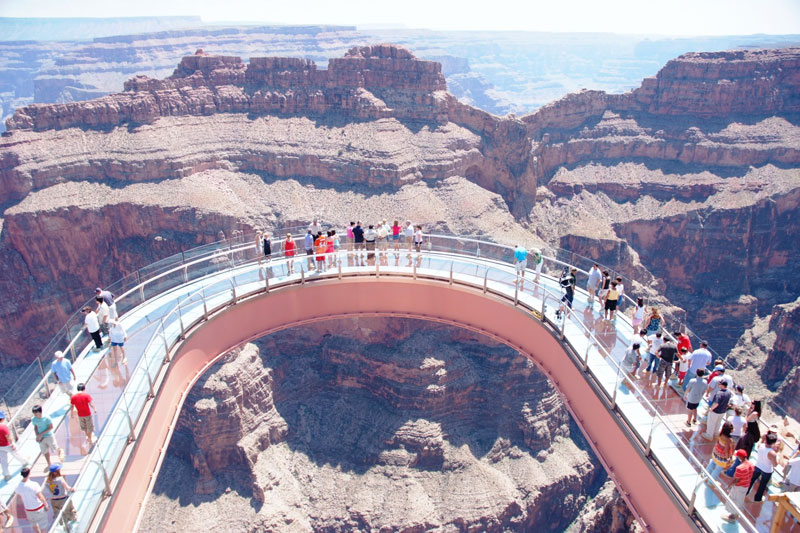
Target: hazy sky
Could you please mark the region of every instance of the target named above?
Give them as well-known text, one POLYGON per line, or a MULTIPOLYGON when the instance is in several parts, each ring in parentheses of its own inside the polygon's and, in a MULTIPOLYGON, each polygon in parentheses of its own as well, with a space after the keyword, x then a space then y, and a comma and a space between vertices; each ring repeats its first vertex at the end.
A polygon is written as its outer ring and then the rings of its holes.
POLYGON ((443 30, 502 30, 600 32, 675 35, 726 35, 764 33, 771 34, 800 34, 800 0, 551 0, 546 2, 535 0, 288 0, 0 0, 0 17, 101 17, 187 15, 201 16, 205 22, 243 21, 297 24, 384 25, 443 30))

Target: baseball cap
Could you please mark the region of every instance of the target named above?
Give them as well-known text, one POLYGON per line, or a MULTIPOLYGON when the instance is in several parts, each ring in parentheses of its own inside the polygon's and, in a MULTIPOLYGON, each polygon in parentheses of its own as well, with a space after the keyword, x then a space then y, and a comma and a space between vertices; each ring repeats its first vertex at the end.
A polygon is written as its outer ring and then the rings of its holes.
POLYGON ((747 452, 743 449, 736 450, 735 455, 735 456, 740 458, 741 459, 746 459, 748 456, 747 452))
POLYGON ((714 370, 719 371, 724 371, 724 366, 722 365, 718 365, 716 366, 715 366, 714 370))
POLYGON ((5 413, 4 411, 0 410, 0 420, 4 419, 6 418, 5 413))
POLYGON ((57 471, 61 469, 61 465, 59 464, 53 464, 49 466, 49 472, 53 472, 57 471))
POLYGON ((95 291, 98 292, 102 292, 102 289, 100 287, 96 287, 95 291))
POLYGON ((61 350, 55 352, 55 357, 59 359, 61 359, 65 356, 64 355, 63 351, 59 351, 61 350))

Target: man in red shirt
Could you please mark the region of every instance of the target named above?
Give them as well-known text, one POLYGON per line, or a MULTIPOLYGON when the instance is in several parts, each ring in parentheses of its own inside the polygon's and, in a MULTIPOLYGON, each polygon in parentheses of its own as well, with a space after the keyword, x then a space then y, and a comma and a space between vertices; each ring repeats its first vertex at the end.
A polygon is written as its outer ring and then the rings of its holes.
POLYGON ((72 396, 70 400, 71 406, 70 411, 70 415, 77 411, 80 429, 86 434, 90 446, 93 446, 93 436, 94 426, 92 416, 92 411, 96 412, 96 408, 93 404, 91 396, 85 392, 85 384, 82 383, 77 386, 78 393, 72 396))
POLYGON ((10 429, 6 423, 4 411, 0 411, 0 465, 5 480, 7 481, 11 479, 8 466, 8 455, 12 455, 25 466, 28 466, 28 461, 17 452, 16 446, 13 441, 10 429))
POLYGON ((738 515, 738 509, 743 508, 745 496, 749 488, 752 477, 755 469, 755 465, 749 461, 747 451, 740 449, 735 452, 735 456, 743 462, 736 468, 733 479, 733 484, 730 489, 729 495, 731 500, 737 507, 731 508, 729 504, 727 507, 730 514, 722 518, 727 521, 735 521, 738 515))

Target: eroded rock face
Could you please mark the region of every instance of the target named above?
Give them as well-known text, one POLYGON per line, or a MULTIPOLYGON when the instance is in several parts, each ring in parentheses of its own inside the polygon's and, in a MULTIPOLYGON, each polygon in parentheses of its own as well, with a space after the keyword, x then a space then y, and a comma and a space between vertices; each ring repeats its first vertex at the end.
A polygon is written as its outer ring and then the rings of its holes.
POLYGON ((179 458, 194 465, 195 486, 183 484, 182 505, 174 500, 172 476, 163 471, 143 522, 156 529, 216 515, 238 530, 354 530, 521 531, 564 528, 574 520, 605 479, 554 389, 534 365, 511 350, 472 333, 415 320, 395 318, 360 318, 324 322, 271 335, 228 356, 192 389, 171 445, 169 463, 179 458), (242 514, 220 486, 230 483, 230 472, 236 479, 249 479, 248 496, 258 503, 242 514))

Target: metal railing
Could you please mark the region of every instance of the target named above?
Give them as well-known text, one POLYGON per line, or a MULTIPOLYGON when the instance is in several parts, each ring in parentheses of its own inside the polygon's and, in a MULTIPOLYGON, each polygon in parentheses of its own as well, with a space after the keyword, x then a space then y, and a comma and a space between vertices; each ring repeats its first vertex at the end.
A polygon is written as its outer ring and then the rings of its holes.
MULTIPOLYGON (((135 438, 134 429, 142 416, 147 397, 155 394, 154 385, 159 372, 167 361, 170 348, 198 319, 191 312, 193 308, 203 319, 216 310, 251 294, 238 293, 235 278, 230 283, 230 298, 217 305, 208 305, 229 289, 220 290, 207 295, 206 289, 181 297, 166 315, 159 317, 157 323, 146 319, 144 324, 134 334, 151 335, 142 354, 142 360, 130 377, 129 383, 109 417, 108 425, 126 428, 125 442, 135 438), (134 382, 144 386, 144 392, 131 392, 134 382)), ((259 259, 251 236, 241 236, 180 254, 180 261, 165 261, 143 268, 111 286, 124 288, 116 300, 120 315, 134 311, 147 302, 184 284, 256 263, 259 259)), ((471 238, 426 234, 425 255, 455 254, 471 256, 484 263, 475 265, 475 269, 486 268, 481 290, 487 291, 489 268, 485 263, 491 263, 499 269, 508 269, 508 260, 512 252, 511 247, 471 238)), ((81 478, 101 494, 109 492, 112 475, 118 469, 124 448, 118 435, 104 432, 81 472, 81 478), (113 445, 102 440, 115 438, 113 445)), ((697 488, 707 481, 720 499, 727 502, 727 495, 711 477, 677 435, 677 446, 698 471, 697 488)), ((569 318, 617 370, 617 382, 614 391, 619 388, 620 379, 626 379, 626 374, 585 325, 573 313, 569 318)), ((647 439, 638 439, 648 453, 654 430, 661 427, 672 433, 668 425, 638 387, 634 385, 633 389, 647 409, 655 414, 647 439)), ((39 358, 29 369, 38 367, 41 379, 33 386, 35 401, 51 393, 46 379, 51 375, 39 358)), ((543 275, 554 277, 560 269, 572 264, 546 255, 543 275)), ((67 344, 65 352, 77 358, 83 331, 80 327, 67 344)), ((299 255, 290 261, 300 263, 299 278, 290 283, 306 283, 307 273, 304 264, 309 258, 299 255)), ((544 307, 548 301, 556 301, 560 296, 547 292, 542 301, 542 321, 555 325, 546 315, 544 307)), ((24 412, 24 408, 17 408, 12 416, 11 425, 16 434, 24 412)), ((277 258, 268 263, 274 269, 287 263, 286 258, 277 258)), ((323 277, 342 277, 341 262, 337 273, 327 273, 323 277)), ((270 277, 265 275, 263 290, 271 290, 270 277)), ((48 345, 48 350, 64 340, 58 338, 48 345)), ((563 335, 568 320, 563 320, 559 326, 563 335)), ((374 275, 381 276, 380 265, 377 261, 374 275)), ((417 277, 417 263, 414 261, 412 276, 417 277)), ((273 239, 274 251, 282 239, 273 239)), ((448 282, 453 283, 452 262, 448 282)), ((586 370, 589 352, 587 347, 584 363, 586 370)), ((519 294, 515 291, 514 301, 518 304, 519 294)), ((391 241, 388 247, 391 254, 394 246, 391 241)), ((659 465, 668 474, 667 465, 659 465)), ((69 322, 61 331, 71 327, 69 322)), ((610 399, 614 405, 615 392, 610 399)), ((400 247, 405 252, 406 244, 400 247)))

